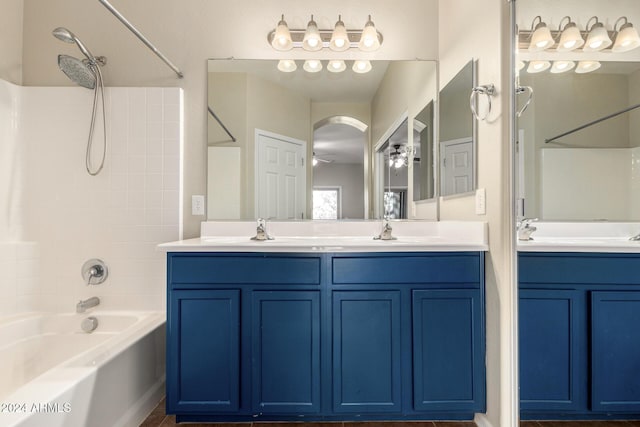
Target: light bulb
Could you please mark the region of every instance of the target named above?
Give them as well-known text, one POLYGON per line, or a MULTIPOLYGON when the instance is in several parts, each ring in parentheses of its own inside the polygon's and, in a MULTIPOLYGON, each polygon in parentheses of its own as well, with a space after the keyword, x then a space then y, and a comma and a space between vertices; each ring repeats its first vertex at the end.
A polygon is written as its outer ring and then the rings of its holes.
POLYGON ((339 15, 338 21, 336 23, 331 38, 329 45, 330 49, 334 51, 346 51, 349 47, 349 40, 346 28, 339 15))
POLYGON ((377 31, 374 24, 371 19, 371 15, 369 18, 362 32, 360 40, 358 45, 360 50, 364 51, 369 52, 377 50, 380 46, 380 42, 377 31))
POLYGON ((316 51, 322 49, 322 40, 316 23, 313 19, 313 15, 312 15, 306 29, 303 41, 303 49, 310 51, 316 51))
POLYGON ((355 73, 360 73, 360 74, 369 72, 372 68, 370 61, 366 60, 358 60, 354 62, 352 69, 355 73))
POLYGON ((295 61, 286 59, 279 61, 277 67, 279 71, 284 72, 292 72, 296 70, 297 68, 295 61))
POLYGON ((327 66, 327 70, 331 72, 336 73, 344 71, 346 69, 346 65, 344 61, 342 60, 330 60, 327 66))
POLYGON ((567 61, 561 60, 563 61, 554 61, 552 66, 550 72, 555 74, 569 71, 575 67, 575 63, 572 61, 567 61))
POLYGON ((318 72, 322 70, 322 65, 321 61, 317 60, 307 60, 304 62, 303 69, 306 71, 312 73, 318 72))
POLYGON ((601 66, 600 62, 596 61, 580 61, 577 66, 575 72, 579 74, 582 74, 591 72, 596 70, 600 68, 601 66))
POLYGON ((293 45, 289 29, 283 15, 282 14, 282 19, 278 22, 271 44, 273 48, 279 51, 286 51, 291 49, 293 45))

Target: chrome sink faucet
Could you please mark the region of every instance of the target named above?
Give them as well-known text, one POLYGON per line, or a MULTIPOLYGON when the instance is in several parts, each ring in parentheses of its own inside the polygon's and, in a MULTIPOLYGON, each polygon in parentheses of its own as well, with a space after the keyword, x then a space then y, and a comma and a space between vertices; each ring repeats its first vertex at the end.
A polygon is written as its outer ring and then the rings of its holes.
POLYGON ((100 299, 97 297, 92 297, 85 300, 81 300, 77 303, 76 308, 76 313, 83 313, 89 308, 95 307, 96 306, 100 304, 100 299))
POLYGON ((537 218, 525 218, 518 222, 517 223, 517 232, 518 240, 525 241, 529 241, 534 239, 530 235, 538 229, 530 223, 537 221, 537 218))
POLYGON ((274 240, 274 238, 270 236, 269 235, 267 231, 267 223, 266 219, 260 218, 258 218, 257 222, 256 235, 253 237, 251 237, 251 240, 259 241, 274 240))
POLYGON ((397 238, 393 236, 392 235, 392 228, 389 222, 389 219, 386 215, 384 218, 383 225, 381 233, 373 238, 375 240, 396 240, 397 238))

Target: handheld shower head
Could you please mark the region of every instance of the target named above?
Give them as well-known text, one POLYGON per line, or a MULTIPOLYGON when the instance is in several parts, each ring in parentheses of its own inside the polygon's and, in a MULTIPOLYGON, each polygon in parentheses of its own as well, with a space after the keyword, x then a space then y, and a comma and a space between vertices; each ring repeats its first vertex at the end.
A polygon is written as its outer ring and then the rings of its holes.
POLYGON ((88 60, 94 63, 97 61, 96 59, 86 47, 71 31, 63 27, 59 27, 54 29, 52 33, 54 37, 64 42, 72 44, 75 43, 88 60))

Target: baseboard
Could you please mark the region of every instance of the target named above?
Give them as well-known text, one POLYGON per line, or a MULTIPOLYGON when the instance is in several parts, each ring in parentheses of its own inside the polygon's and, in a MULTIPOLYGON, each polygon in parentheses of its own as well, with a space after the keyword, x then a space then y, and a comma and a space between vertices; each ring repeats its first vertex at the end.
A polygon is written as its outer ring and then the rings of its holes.
POLYGON ((474 417, 474 421, 477 426, 478 427, 494 427, 487 417, 486 414, 482 414, 476 413, 474 417))
POLYGON ((162 399, 165 393, 165 376, 163 375, 145 394, 132 405, 120 419, 117 425, 124 427, 138 427, 148 416, 162 399))

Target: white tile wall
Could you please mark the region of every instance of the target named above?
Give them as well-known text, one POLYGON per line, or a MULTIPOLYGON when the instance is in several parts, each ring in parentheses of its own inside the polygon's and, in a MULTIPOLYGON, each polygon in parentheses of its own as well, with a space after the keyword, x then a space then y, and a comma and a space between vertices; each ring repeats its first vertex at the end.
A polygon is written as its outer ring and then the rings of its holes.
MULTIPOLYGON (((163 309, 165 305, 165 261, 162 253, 155 250, 156 243, 179 239, 180 185, 180 170, 182 135, 182 91, 178 88, 107 88, 106 95, 108 154, 103 171, 95 178, 87 174, 84 162, 93 92, 82 88, 29 88, 20 88, 19 138, 26 151, 22 164, 28 171, 24 187, 23 235, 17 245, 0 240, 0 267, 13 266, 0 272, 0 309, 10 307, 12 299, 30 298, 29 308, 69 311, 73 309, 78 299, 99 295, 104 309, 163 309), (108 280, 103 285, 86 287, 80 273, 81 265, 89 258, 102 258, 110 268, 108 280)), ((94 155, 102 152, 102 121, 97 121, 94 139, 94 155)), ((0 188, 8 183, 0 176, 0 188)), ((5 119, 0 106, 0 123, 5 119)))

